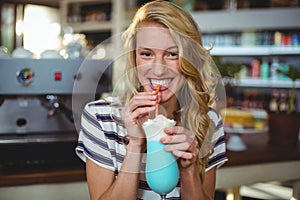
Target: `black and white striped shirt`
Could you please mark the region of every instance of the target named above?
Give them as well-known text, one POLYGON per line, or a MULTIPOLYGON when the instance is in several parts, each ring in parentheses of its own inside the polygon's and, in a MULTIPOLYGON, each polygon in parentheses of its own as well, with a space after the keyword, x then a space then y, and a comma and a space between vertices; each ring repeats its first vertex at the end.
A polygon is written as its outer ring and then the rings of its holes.
MULTIPOLYGON (((126 149, 122 141, 123 137, 127 134, 121 116, 121 110, 117 107, 115 107, 103 100, 91 102, 85 106, 81 119, 81 128, 76 149, 77 154, 84 162, 87 157, 95 163, 100 166, 113 171, 117 174, 120 169, 126 154, 126 149)), ((218 167, 227 161, 224 132, 222 120, 216 111, 211 109, 208 114, 212 121, 215 131, 212 138, 213 149, 214 149, 213 153, 210 155, 206 171, 214 167, 218 167)), ((146 181, 145 174, 141 173, 140 177, 138 193, 137 199, 160 199, 160 196, 150 189, 146 181)), ((176 188, 166 196, 169 199, 180 199, 180 185, 178 184, 176 188)), ((142 166, 145 166, 146 157, 142 158, 142 166)))

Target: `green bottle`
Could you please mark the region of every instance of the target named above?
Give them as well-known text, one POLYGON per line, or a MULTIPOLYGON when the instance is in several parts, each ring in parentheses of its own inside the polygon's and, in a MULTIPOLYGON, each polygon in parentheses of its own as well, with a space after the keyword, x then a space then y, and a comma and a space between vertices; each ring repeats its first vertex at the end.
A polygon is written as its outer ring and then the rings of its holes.
POLYGON ((260 78, 263 79, 268 79, 269 77, 269 73, 270 69, 268 68, 270 68, 268 62, 264 59, 263 59, 260 69, 260 78))

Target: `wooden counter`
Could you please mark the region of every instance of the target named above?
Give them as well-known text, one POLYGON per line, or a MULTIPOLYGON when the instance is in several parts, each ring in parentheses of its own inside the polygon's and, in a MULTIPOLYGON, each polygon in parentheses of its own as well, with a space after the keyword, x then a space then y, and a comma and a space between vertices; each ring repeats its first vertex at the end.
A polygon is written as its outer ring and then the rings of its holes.
POLYGON ((45 143, 47 142, 21 143, 0 144, 0 151, 5 153, 1 156, 0 167, 0 187, 11 186, 26 185, 50 183, 65 183, 69 182, 86 181, 85 177, 84 164, 75 153, 74 147, 75 148, 77 141, 60 141, 54 142, 45 143))
POLYGON ((260 182, 277 181, 286 181, 293 180, 297 182, 300 180, 300 145, 292 147, 290 146, 276 146, 268 144, 268 138, 267 134, 255 134, 251 135, 243 135, 242 138, 247 147, 247 149, 243 151, 227 151, 229 161, 223 166, 217 170, 217 177, 216 188, 234 188, 243 185, 249 185, 260 182))
MULTIPOLYGON (((269 145, 267 141, 267 134, 255 134, 251 135, 245 135, 241 137, 247 146, 247 150, 238 152, 227 151, 229 161, 217 170, 217 188, 223 188, 234 187, 238 185, 253 183, 257 181, 266 181, 280 179, 280 180, 289 178, 300 179, 300 144, 296 147, 282 147, 269 145)), ((86 181, 85 174, 84 165, 79 165, 74 167, 51 168, 18 170, 0 172, 0 187, 35 184, 48 183, 56 183, 86 181)))
POLYGON ((248 134, 246 135, 241 135, 242 140, 243 140, 247 147, 247 149, 243 151, 233 151, 227 150, 227 154, 229 161, 223 166, 225 167, 257 164, 277 162, 293 161, 300 160, 300 144, 294 147, 288 146, 277 146, 268 144, 268 134, 248 134))
POLYGON ((57 183, 77 182, 84 181, 86 180, 84 167, 80 167, 76 168, 66 168, 54 169, 48 168, 50 169, 31 170, 27 170, 16 172, 2 173, 1 171, 0 178, 0 187, 12 186, 29 185, 34 184, 57 183))

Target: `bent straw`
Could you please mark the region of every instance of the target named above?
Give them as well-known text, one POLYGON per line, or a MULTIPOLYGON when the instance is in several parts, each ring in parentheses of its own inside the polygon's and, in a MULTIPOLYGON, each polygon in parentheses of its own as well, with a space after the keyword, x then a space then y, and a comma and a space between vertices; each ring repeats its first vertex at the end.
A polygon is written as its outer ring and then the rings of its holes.
POLYGON ((155 114, 155 118, 158 114, 158 93, 161 87, 161 85, 157 85, 156 90, 156 101, 155 114))

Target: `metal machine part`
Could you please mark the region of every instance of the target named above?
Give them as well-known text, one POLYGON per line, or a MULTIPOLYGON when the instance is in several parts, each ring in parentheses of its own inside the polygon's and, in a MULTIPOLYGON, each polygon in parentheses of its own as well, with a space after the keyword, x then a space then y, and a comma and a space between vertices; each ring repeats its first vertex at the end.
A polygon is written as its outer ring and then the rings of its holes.
POLYGON ((45 163, 53 165, 53 162, 62 163, 74 163, 70 159, 78 159, 73 155, 68 156, 64 153, 57 155, 52 155, 56 152, 74 152, 74 148, 76 143, 78 134, 74 122, 74 118, 79 120, 82 110, 78 109, 76 111, 72 111, 73 95, 79 95, 84 97, 85 101, 90 101, 99 98, 103 92, 112 92, 112 66, 110 60, 56 59, 35 59, 19 58, 17 59, 0 59, 0 149, 3 149, 0 164, 0 169, 6 166, 10 168, 15 164, 34 164, 36 165, 45 163), (77 88, 73 88, 76 82, 77 88))

